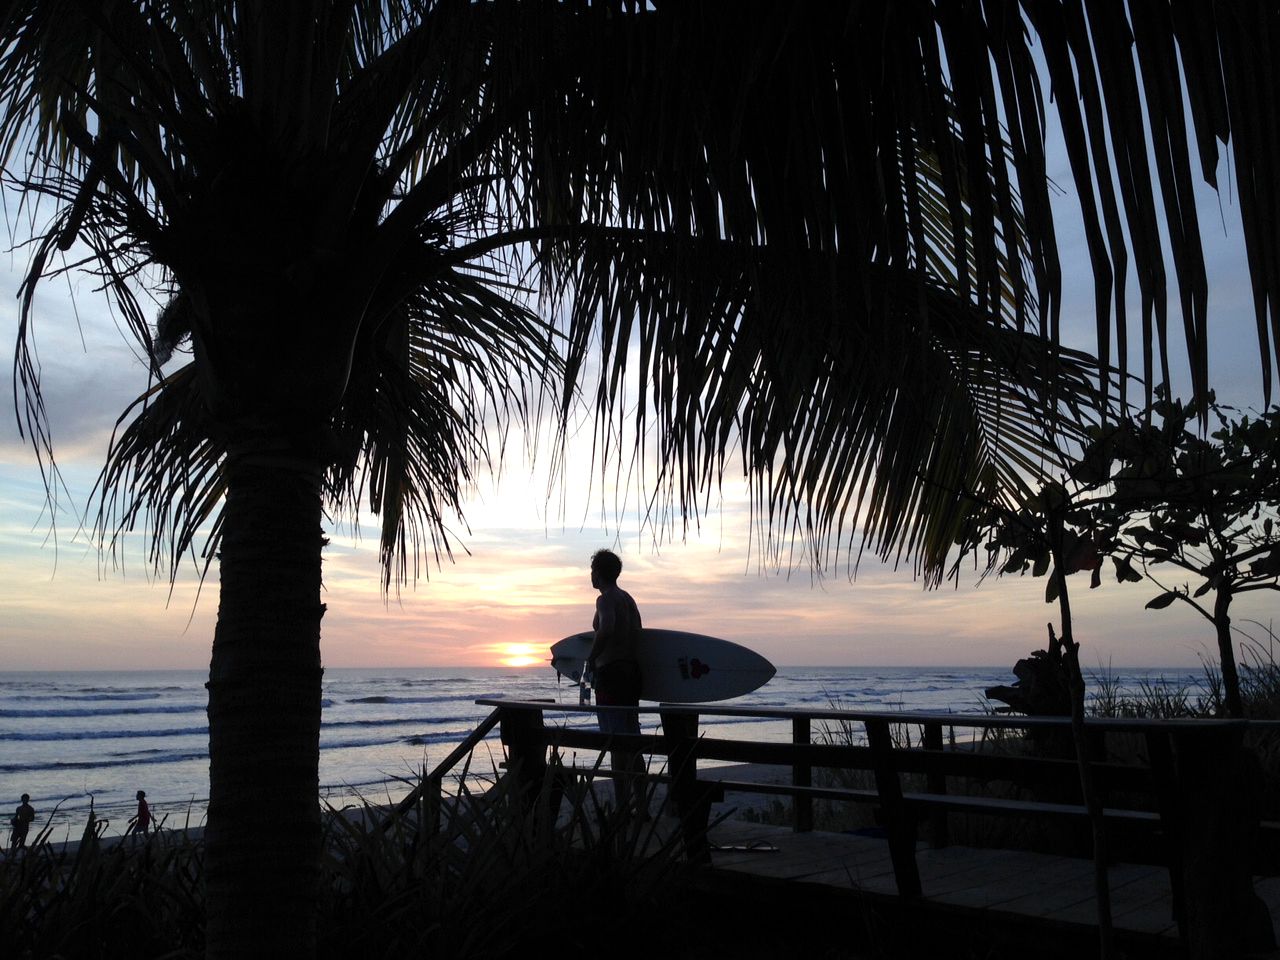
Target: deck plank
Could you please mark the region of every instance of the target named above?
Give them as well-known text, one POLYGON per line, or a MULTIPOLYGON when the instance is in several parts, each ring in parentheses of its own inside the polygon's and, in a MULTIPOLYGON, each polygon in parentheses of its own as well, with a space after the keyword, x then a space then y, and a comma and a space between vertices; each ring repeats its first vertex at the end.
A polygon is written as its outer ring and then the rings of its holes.
MULTIPOLYGON (((1046 923, 1088 927, 1097 925, 1091 860, 1024 851, 949 847, 933 850, 921 844, 916 853, 925 900, 964 910, 1037 919, 1046 923)), ((869 894, 895 895, 896 887, 887 842, 874 836, 814 832, 797 834, 786 828, 742 821, 726 821, 713 828, 711 842, 736 846, 758 841, 777 847, 776 852, 717 851, 712 853, 712 866, 718 871, 810 883, 869 894)), ((1113 920, 1116 930, 1173 940, 1179 934, 1172 913, 1169 873, 1165 867, 1120 863, 1108 869, 1113 920)), ((1275 917, 1280 915, 1280 878, 1258 878, 1257 890, 1275 917)))

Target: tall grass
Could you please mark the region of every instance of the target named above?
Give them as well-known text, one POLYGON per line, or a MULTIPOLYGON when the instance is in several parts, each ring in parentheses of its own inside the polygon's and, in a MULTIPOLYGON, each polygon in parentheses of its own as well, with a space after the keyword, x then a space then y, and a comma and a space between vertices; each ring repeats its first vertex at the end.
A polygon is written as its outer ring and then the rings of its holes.
POLYGON ((687 874, 679 830, 664 839, 654 822, 622 815, 600 801, 600 793, 585 787, 571 791, 567 812, 552 813, 552 795, 564 781, 555 767, 532 799, 508 777, 481 795, 462 788, 456 800, 442 808, 440 831, 418 829, 434 813, 428 807, 383 829, 373 816, 334 816, 327 850, 321 938, 325 956, 400 957, 406 956, 501 957, 525 951, 585 955, 606 943, 615 924, 627 931, 674 906, 669 902, 687 874))
POLYGON ((1220 715, 1223 700, 1220 676, 1206 663, 1204 679, 1199 684, 1173 683, 1162 678, 1153 680, 1142 678, 1134 691, 1124 689, 1119 678, 1109 672, 1093 676, 1094 688, 1087 702, 1087 713, 1094 717, 1149 719, 1203 718, 1220 715))
MULTIPOLYGON (((665 839, 653 821, 618 815, 586 784, 570 790, 556 817, 550 810, 553 790, 566 781, 554 762, 540 794, 530 798, 507 777, 482 794, 460 785, 458 797, 439 805, 439 829, 431 829, 436 798, 383 827, 388 812, 367 804, 326 816, 319 922, 320 957, 419 957, 484 958, 556 952, 573 956, 596 952, 621 930, 643 930, 643 943, 624 944, 620 956, 638 951, 682 957, 705 939, 682 918, 690 868, 683 856, 681 831, 667 826, 665 839)), ((203 843, 198 832, 168 831, 134 839, 103 841, 102 822, 91 812, 78 844, 52 844, 47 827, 27 849, 0 857, 0 928, 5 958, 194 958, 202 955, 204 943, 203 843)))
MULTIPOLYGON (((1211 718, 1223 716, 1225 701, 1220 667, 1212 660, 1202 657, 1202 677, 1190 683, 1174 684, 1162 679, 1140 681, 1135 691, 1122 690, 1119 678, 1107 671, 1091 676, 1094 688, 1089 705, 1089 713, 1093 716, 1148 719, 1211 718)), ((1254 621, 1244 621, 1261 629, 1265 635, 1262 639, 1242 630, 1238 631, 1244 639, 1239 646, 1238 667, 1245 718, 1256 720, 1280 720, 1280 664, 1276 658, 1276 635, 1270 626, 1254 621)))
POLYGON ((0 930, 4 930, 5 955, 18 958, 196 957, 203 953, 204 903, 202 884, 203 844, 183 829, 127 839, 102 840, 106 822, 97 818, 91 806, 79 844, 52 844, 47 825, 26 850, 9 851, 0 863, 0 930))
POLYGON ((1247 716, 1253 719, 1280 719, 1280 667, 1275 656, 1275 634, 1271 628, 1250 620, 1267 633, 1265 650, 1262 642, 1247 634, 1248 641, 1241 646, 1240 666, 1241 680, 1241 693, 1247 716))

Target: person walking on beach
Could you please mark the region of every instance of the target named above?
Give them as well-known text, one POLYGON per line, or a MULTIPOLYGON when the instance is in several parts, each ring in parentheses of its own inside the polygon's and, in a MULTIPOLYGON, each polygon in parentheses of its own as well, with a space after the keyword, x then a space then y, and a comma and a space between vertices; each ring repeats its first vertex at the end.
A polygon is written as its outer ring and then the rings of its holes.
POLYGON ((29 801, 29 795, 24 793, 11 821, 11 829, 10 846, 15 849, 25 847, 29 827, 35 818, 35 812, 29 801))
MULTIPOLYGON (((593 624, 595 635, 588 659, 598 706, 606 708, 597 711, 600 732, 608 734, 640 735, 639 715, 629 711, 612 711, 607 707, 638 706, 641 687, 641 676, 638 658, 642 624, 640 613, 634 599, 616 584, 622 569, 622 560, 610 550, 599 550, 591 558, 591 584, 599 592, 593 624)), ((612 751, 612 762, 615 770, 643 774, 645 767, 639 754, 628 751, 612 751)), ((620 810, 629 810, 632 804, 633 785, 629 776, 615 779, 615 793, 620 810)))
POLYGON ((145 798, 145 791, 139 790, 136 795, 138 802, 137 814, 128 821, 129 825, 126 835, 134 833, 148 834, 152 820, 151 812, 145 798))

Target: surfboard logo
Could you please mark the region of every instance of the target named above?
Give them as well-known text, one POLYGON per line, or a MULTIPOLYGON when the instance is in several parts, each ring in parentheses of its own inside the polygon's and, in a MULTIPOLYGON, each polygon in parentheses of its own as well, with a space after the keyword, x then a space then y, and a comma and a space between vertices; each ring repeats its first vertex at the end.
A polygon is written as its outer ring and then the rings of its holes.
POLYGON ((696 680, 711 672, 711 667, 705 664, 698 658, 694 658, 680 657, 678 662, 681 678, 685 680, 691 679, 696 680))

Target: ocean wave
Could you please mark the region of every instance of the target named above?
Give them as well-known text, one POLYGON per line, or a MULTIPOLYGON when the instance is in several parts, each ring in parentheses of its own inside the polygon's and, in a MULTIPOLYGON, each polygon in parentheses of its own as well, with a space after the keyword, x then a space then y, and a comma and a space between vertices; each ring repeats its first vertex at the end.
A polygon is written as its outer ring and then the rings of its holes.
POLYGON ((325 720, 322 725, 322 729, 349 727, 406 725, 407 726, 435 726, 448 723, 462 723, 474 728, 482 718, 473 714, 455 714, 433 717, 401 717, 360 719, 329 721, 325 720))
POLYGON ((161 693, 133 693, 63 694, 53 692, 46 694, 18 694, 7 698, 14 701, 49 701, 62 702, 116 700, 122 701, 139 700, 152 700, 161 698, 161 693))
POLYGON ((188 687, 172 685, 164 686, 143 686, 123 688, 114 686, 106 687, 82 687, 74 688, 79 692, 83 693, 106 694, 121 692, 152 691, 166 692, 181 691, 189 689, 188 687))
POLYGON ((102 717, 122 715, 140 715, 203 712, 206 707, 202 704, 145 707, 112 707, 99 709, 85 708, 50 709, 0 709, 0 718, 17 718, 28 719, 84 717, 102 717))
MULTIPOLYGON (((54 677, 0 675, 0 766, 0 797, 28 791, 37 797, 93 787, 101 796, 130 797, 142 782, 163 802, 166 793, 183 798, 208 792, 204 677, 191 672, 189 682, 163 675, 63 675, 54 677)), ((474 730, 491 709, 470 703, 479 696, 524 699, 560 696, 564 707, 577 703, 576 689, 547 677, 507 670, 404 671, 388 668, 373 676, 336 669, 324 675, 321 778, 327 784, 369 783, 368 791, 378 792, 379 770, 392 773, 439 759, 474 730)), ((780 667, 781 674, 751 697, 726 705, 763 710, 784 707, 822 711, 833 708, 889 710, 896 706, 969 704, 987 676, 1003 677, 1008 669, 968 669, 946 665, 931 669, 780 667), (916 692, 926 685, 937 692, 916 692)), ((707 716, 699 724, 710 738, 789 740, 789 722, 707 716)), ((548 704, 547 725, 593 729, 592 714, 555 715, 556 704, 548 704)), ((487 770, 489 753, 497 753, 496 739, 480 749, 473 763, 487 770)), ((656 714, 642 717, 644 732, 659 730, 656 714)))
POLYGON ((96 730, 21 732, 12 732, 0 733, 0 741, 52 742, 103 739, 118 739, 169 737, 199 735, 208 735, 208 726, 178 728, 116 731, 96 730))
POLYGON ((864 679, 868 675, 864 672, 853 671, 837 673, 830 672, 812 673, 804 673, 798 672, 786 674, 777 674, 769 681, 769 685, 780 685, 791 684, 798 685, 822 682, 829 683, 847 682, 856 679, 864 679))
POLYGON ((352 689, 392 687, 396 688, 437 686, 452 684, 466 685, 486 681, 490 678, 481 678, 460 676, 452 677, 369 677, 357 679, 339 676, 331 679, 326 675, 325 687, 327 691, 335 694, 352 689))
POLYGON ((142 758, 98 759, 79 761, 62 761, 9 764, 0 764, 0 774, 103 769, 133 765, 148 765, 209 759, 207 751, 199 752, 169 753, 142 758))
POLYGON ((466 700, 471 698, 458 695, 448 695, 421 697, 408 697, 389 695, 376 695, 372 696, 349 699, 345 702, 351 704, 400 704, 423 703, 434 703, 447 702, 455 700, 466 700))
MULTIPOLYGON (((336 795, 343 795, 354 789, 358 794, 362 788, 376 787, 385 788, 392 785, 416 786, 420 783, 420 778, 407 774, 382 774, 373 779, 345 780, 340 782, 321 784, 320 789, 321 796, 327 798, 336 795)), ((474 775, 468 779, 478 782, 486 782, 490 778, 480 775, 474 775)))
MULTIPOLYGON (((771 722, 757 717, 715 716, 708 716, 703 718, 702 727, 702 732, 721 726, 734 726, 744 724, 758 724, 771 722)), ((642 717, 642 727, 648 726, 642 717)), ((654 723, 655 729, 658 724, 654 723)))
POLYGON ((451 730, 428 734, 417 734, 394 741, 413 746, 423 746, 440 743, 451 742, 461 742, 473 731, 469 730, 451 730))
POLYGON ((345 795, 349 790, 376 786, 381 787, 388 784, 408 781, 417 783, 413 778, 383 777, 377 779, 353 781, 344 781, 339 783, 325 784, 320 785, 320 793, 323 798, 327 798, 335 794, 345 795))
MULTIPOLYGON (((0 775, 21 773, 78 771, 111 768, 133 765, 149 765, 178 763, 193 760, 208 760, 208 750, 177 752, 160 748, 115 752, 90 759, 74 761, 40 761, 0 764, 0 775)), ((387 736, 351 737, 320 741, 321 752, 382 746, 403 743, 417 746, 438 743, 460 742, 470 733, 469 718, 458 718, 463 726, 408 738, 399 735, 387 736)))
MULTIPOLYGON (((100 740, 173 737, 208 735, 208 725, 173 728, 112 730, 95 729, 0 731, 0 742, 72 742, 82 740, 100 740)), ((451 713, 443 716, 431 717, 393 717, 323 721, 322 730, 346 728, 369 728, 399 726, 434 727, 450 724, 477 725, 480 718, 472 714, 451 713)))
MULTIPOLYGON (((396 736, 391 737, 347 739, 327 742, 321 741, 320 748, 322 752, 331 750, 354 749, 369 747, 385 746, 398 743, 408 742, 408 740, 396 736)), ((460 731, 456 730, 427 738, 424 742, 458 742, 464 739, 471 731, 460 731)))

